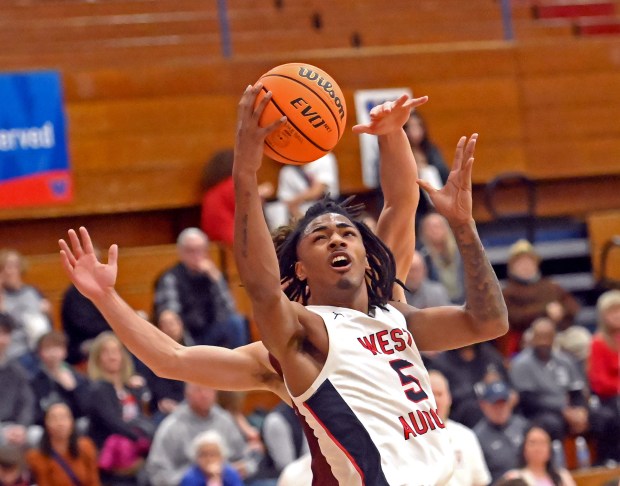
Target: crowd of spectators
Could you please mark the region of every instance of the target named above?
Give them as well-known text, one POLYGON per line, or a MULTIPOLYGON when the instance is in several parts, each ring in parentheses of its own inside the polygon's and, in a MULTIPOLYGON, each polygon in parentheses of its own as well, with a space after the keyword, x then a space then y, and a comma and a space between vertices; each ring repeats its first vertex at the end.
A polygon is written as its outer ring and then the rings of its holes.
MULTIPOLYGON (((53 329, 48 300, 24 280, 25 261, 15 250, 0 253, 0 383, 0 473, 12 472, 9 480, 0 477, 0 484, 109 485, 164 486, 209 484, 263 486, 308 484, 308 447, 300 424, 291 408, 282 402, 257 423, 250 424, 241 411, 241 395, 221 394, 210 388, 159 377, 127 352, 95 307, 72 286, 65 290, 62 307, 62 332, 53 329)), ((575 353, 561 337, 573 328, 578 305, 574 297, 540 273, 540 258, 529 243, 520 240, 509 250, 508 279, 504 289, 511 325, 508 339, 422 356, 429 370, 438 413, 453 441, 456 469, 451 485, 483 485, 520 480, 534 485, 534 479, 571 486, 570 476, 554 453, 568 440, 584 437, 591 448, 593 465, 620 461, 620 290, 605 291, 598 300, 598 331, 587 339, 575 353)), ((235 347, 248 343, 247 319, 237 311, 224 276, 208 256, 208 237, 197 228, 183 230, 177 241, 179 262, 154 281, 153 323, 179 344, 235 347)), ((461 261, 446 223, 431 211, 421 222, 420 249, 415 253, 405 285, 407 301, 418 307, 459 304, 464 302, 461 261)))

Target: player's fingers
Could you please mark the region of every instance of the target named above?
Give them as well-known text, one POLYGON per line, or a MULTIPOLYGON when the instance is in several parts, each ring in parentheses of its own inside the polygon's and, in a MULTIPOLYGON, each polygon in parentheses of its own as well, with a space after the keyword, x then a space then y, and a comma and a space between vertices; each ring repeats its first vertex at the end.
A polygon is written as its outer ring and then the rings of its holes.
POLYGON ((112 245, 111 245, 108 251, 108 259, 107 261, 108 265, 115 266, 117 265, 118 257, 118 245, 114 244, 112 245))
POLYGON ((430 184, 428 182, 421 179, 417 179, 416 182, 424 191, 430 195, 436 192, 438 191, 430 184))
POLYGON ((84 251, 88 254, 89 253, 94 253, 94 248, 89 234, 86 228, 82 226, 79 230, 80 235, 84 251))
POLYGON ((476 144, 478 137, 478 133, 473 133, 467 142, 464 152, 463 159, 467 161, 468 160, 474 155, 476 144))
POLYGON ((464 135, 459 140, 456 147, 455 152, 452 170, 460 170, 462 165, 463 158, 463 154, 465 143, 467 139, 464 135))
POLYGON ((266 136, 272 133, 282 126, 287 120, 287 116, 282 116, 282 117, 264 127, 264 129, 266 136))
POLYGON ((407 101, 403 106, 406 107, 415 107, 420 106, 428 101, 429 97, 427 96, 423 96, 418 98, 413 98, 407 101))
POLYGON ((464 165, 463 170, 463 182, 466 187, 471 188, 472 182, 472 178, 474 159, 473 157, 470 157, 464 165))
POLYGON ((61 263, 64 270, 71 279, 73 272, 73 268, 74 268, 70 261, 69 257, 66 251, 67 250, 61 250, 60 253, 61 259, 61 263))
POLYGON ((74 255, 78 258, 83 254, 83 250, 81 244, 81 243, 76 233, 72 228, 68 232, 69 239, 71 243, 72 250, 74 255))
POLYGON ((359 124, 352 127, 352 129, 353 133, 360 134, 366 133, 370 133, 370 129, 369 125, 365 124, 359 124))
POLYGON ((68 261, 68 263, 72 266, 76 266, 74 265, 78 262, 77 261, 68 245, 64 239, 60 239, 58 242, 61 249, 61 256, 64 252, 64 256, 68 261))
POLYGON ((253 112, 253 116, 257 119, 259 119, 263 113, 265 109, 265 108, 271 99, 272 97, 272 91, 267 91, 262 98, 255 108, 253 112))

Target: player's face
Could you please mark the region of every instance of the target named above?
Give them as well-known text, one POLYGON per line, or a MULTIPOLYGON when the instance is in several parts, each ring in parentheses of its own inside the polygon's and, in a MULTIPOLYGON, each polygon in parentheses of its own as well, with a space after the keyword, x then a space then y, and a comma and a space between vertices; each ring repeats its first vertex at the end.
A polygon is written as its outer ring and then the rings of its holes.
POLYGON ((361 235, 353 223, 347 217, 334 213, 329 213, 317 217, 306 227, 298 245, 298 261, 296 267, 297 276, 301 279, 306 279, 311 289, 321 287, 334 288, 343 290, 356 289, 365 283, 364 278, 367 265, 366 252, 361 235))

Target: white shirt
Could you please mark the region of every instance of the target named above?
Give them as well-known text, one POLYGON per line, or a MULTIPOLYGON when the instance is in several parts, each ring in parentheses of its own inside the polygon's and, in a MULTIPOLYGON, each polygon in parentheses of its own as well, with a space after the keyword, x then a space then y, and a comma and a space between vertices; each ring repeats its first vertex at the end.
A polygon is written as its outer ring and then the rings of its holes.
POLYGON ((445 424, 455 457, 455 467, 453 475, 447 485, 450 486, 485 486, 491 483, 491 476, 485 461, 484 456, 477 438, 473 431, 467 427, 455 421, 449 420, 445 424))

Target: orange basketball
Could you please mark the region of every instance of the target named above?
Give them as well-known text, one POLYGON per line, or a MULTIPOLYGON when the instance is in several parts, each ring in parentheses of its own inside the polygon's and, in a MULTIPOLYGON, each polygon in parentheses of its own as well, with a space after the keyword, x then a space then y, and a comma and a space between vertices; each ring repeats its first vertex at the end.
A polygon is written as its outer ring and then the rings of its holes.
POLYGON ((264 88, 257 98, 257 104, 269 90, 273 95, 265 109, 259 123, 264 126, 286 115, 287 121, 283 126, 266 138, 264 151, 267 156, 281 163, 301 165, 318 159, 333 149, 342 136, 346 125, 347 111, 342 91, 332 77, 317 67, 303 63, 288 63, 276 67, 259 77, 264 88))

